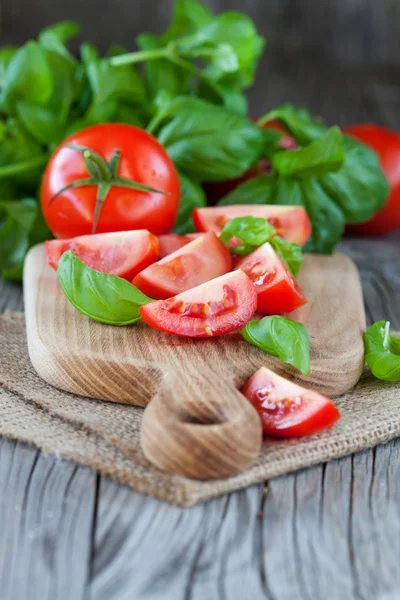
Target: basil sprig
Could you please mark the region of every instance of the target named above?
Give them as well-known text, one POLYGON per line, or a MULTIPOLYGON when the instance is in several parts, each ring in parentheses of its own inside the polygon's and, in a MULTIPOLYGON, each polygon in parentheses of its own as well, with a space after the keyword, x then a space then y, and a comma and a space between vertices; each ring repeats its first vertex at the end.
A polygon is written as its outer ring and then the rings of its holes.
POLYGON ((364 335, 365 351, 365 359, 375 377, 382 380, 391 382, 400 381, 400 339, 394 337, 390 335, 390 323, 382 320, 368 328, 364 335))
POLYGON ((256 320, 249 321, 246 326, 242 329, 242 334, 245 340, 258 347, 267 353, 280 358, 284 363, 289 364, 300 371, 306 376, 310 370, 310 353, 308 333, 304 325, 281 316, 268 316, 258 321, 256 320))
POLYGON ((381 168, 376 153, 370 148, 361 142, 340 132, 337 127, 329 129, 321 122, 313 120, 307 111, 288 105, 283 105, 270 112, 257 122, 261 126, 272 119, 278 119, 296 141, 298 147, 284 150, 275 148, 272 154, 269 150, 265 157, 271 160, 271 173, 243 183, 221 200, 219 205, 242 204, 271 204, 304 206, 312 222, 312 232, 309 240, 305 246, 303 251, 330 254, 340 240, 346 223, 355 223, 368 220, 385 204, 389 190, 388 183, 381 168))
POLYGON ((58 264, 57 274, 62 289, 67 298, 76 309, 83 314, 97 321, 107 324, 121 326, 133 324, 141 320, 139 307, 153 301, 126 280, 113 275, 102 273, 85 265, 70 249, 62 255, 58 264))
POLYGON ((276 252, 286 265, 295 278, 297 276, 303 261, 302 248, 298 245, 287 241, 277 235, 273 226, 264 218, 259 218, 251 216, 239 217, 232 219, 226 223, 220 235, 221 241, 228 246, 230 241, 234 238, 240 239, 241 244, 229 248, 231 253, 245 256, 249 254, 264 243, 269 242, 276 252))

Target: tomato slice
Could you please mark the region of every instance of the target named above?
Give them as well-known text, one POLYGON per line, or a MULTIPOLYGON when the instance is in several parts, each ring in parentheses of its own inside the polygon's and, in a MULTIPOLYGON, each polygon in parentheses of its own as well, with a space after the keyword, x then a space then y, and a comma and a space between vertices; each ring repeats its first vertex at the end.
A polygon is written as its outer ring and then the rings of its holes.
POLYGON ((275 227, 277 234, 286 240, 300 245, 304 245, 308 239, 311 233, 311 222, 304 207, 298 206, 262 205, 234 205, 230 206, 198 208, 194 210, 192 214, 193 222, 198 232, 211 231, 220 234, 225 224, 230 220, 237 217, 250 216, 265 218, 275 227))
POLYGON ((219 336, 235 331, 245 325, 253 315, 256 308, 257 297, 254 286, 249 278, 240 270, 236 270, 195 287, 167 300, 161 300, 142 306, 139 310, 144 321, 154 328, 167 333, 188 337, 205 338, 219 336))
POLYGON ((307 389, 279 376, 269 369, 262 367, 248 380, 242 390, 244 394, 257 410, 260 416, 264 433, 271 436, 280 437, 298 437, 313 434, 333 426, 340 417, 340 412, 331 400, 315 391, 307 389))
POLYGON ((160 245, 160 259, 164 258, 170 254, 181 248, 190 242, 204 235, 203 233, 193 233, 181 235, 172 233, 159 236, 158 237, 160 245))
POLYGON ((302 290, 284 263, 277 254, 269 243, 267 242, 235 264, 237 268, 243 270, 253 282, 257 291, 257 311, 266 315, 285 313, 290 312, 299 307, 305 304, 307 300, 302 290))
POLYGON ((46 241, 45 248, 48 262, 53 268, 57 269, 59 259, 64 252, 71 250, 88 266, 104 273, 111 274, 130 280, 139 272, 157 260, 159 253, 159 243, 157 237, 146 230, 134 230, 81 236, 65 240, 56 240, 46 241))
POLYGON ((144 270, 135 277, 132 283, 144 293, 152 298, 159 299, 166 299, 229 272, 232 268, 232 260, 229 252, 224 245, 214 233, 209 233, 191 242, 144 270))
POLYGON ((172 233, 158 236, 160 247, 160 258, 162 259, 189 243, 191 240, 187 239, 186 236, 172 233))

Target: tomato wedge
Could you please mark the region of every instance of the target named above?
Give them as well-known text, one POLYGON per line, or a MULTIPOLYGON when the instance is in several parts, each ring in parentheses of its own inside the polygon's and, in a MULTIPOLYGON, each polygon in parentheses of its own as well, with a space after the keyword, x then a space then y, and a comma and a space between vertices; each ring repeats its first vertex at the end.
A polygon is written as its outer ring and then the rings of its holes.
POLYGON ((229 252, 224 245, 214 233, 209 233, 187 244, 158 262, 153 264, 135 277, 132 283, 144 293, 152 298, 159 299, 166 299, 229 272, 232 268, 232 260, 229 252))
POLYGON ((254 286, 251 281, 240 269, 202 284, 167 300, 161 300, 142 306, 139 310, 144 321, 154 328, 167 333, 188 337, 205 338, 224 335, 240 328, 246 324, 253 315, 256 308, 257 297, 254 286))
POLYGON ((341 415, 335 404, 331 400, 315 391, 307 389, 283 378, 263 366, 248 380, 243 388, 242 392, 257 410, 260 416, 264 433, 271 436, 280 437, 297 437, 314 434, 325 429, 331 428, 341 415))
POLYGON ((304 245, 308 239, 311 233, 311 223, 306 211, 302 206, 258 205, 234 205, 230 206, 198 208, 194 210, 192 214, 193 222, 198 232, 213 231, 218 234, 221 232, 225 224, 230 220, 237 217, 250 216, 265 218, 275 227, 277 234, 286 240, 300 245, 304 245))
POLYGON ((48 263, 55 269, 62 254, 68 250, 72 250, 78 258, 88 266, 104 273, 111 274, 130 280, 139 272, 157 260, 159 253, 159 243, 157 237, 146 230, 134 230, 81 236, 65 240, 56 240, 46 241, 45 246, 48 263))
POLYGON ((302 290, 284 263, 276 253, 270 244, 267 242, 235 264, 237 268, 243 270, 253 282, 257 291, 257 311, 267 315, 287 313, 305 304, 307 300, 302 290))
POLYGON ((186 236, 172 233, 158 236, 160 247, 160 258, 162 259, 189 243, 191 240, 186 238, 186 236))

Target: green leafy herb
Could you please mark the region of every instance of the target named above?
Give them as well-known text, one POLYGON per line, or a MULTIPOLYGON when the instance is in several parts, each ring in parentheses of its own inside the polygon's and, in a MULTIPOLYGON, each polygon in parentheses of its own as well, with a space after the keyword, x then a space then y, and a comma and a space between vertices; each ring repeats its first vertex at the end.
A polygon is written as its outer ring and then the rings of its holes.
POLYGON ((35 200, 28 198, 18 201, 0 201, 0 269, 5 271, 12 270, 20 266, 29 247, 29 233, 35 221, 38 211, 38 206, 35 200))
POLYGON ((202 182, 211 181, 219 181, 236 177, 242 174, 257 160, 261 153, 263 140, 260 130, 247 118, 230 112, 223 107, 215 106, 197 98, 181 97, 172 102, 165 117, 172 119, 162 127, 157 136, 159 140, 166 148, 177 166, 190 176, 202 182))
POLYGON ((268 316, 259 321, 253 320, 248 323, 242 330, 242 334, 244 339, 268 353, 279 358, 285 363, 289 364, 300 371, 306 376, 310 370, 310 353, 308 333, 303 324, 291 320, 280 316, 268 316))
POLYGON ((305 207, 312 223, 312 233, 309 241, 304 248, 305 251, 330 254, 340 240, 346 223, 362 222, 371 218, 385 203, 389 190, 388 183, 381 169, 377 155, 373 150, 357 140, 342 134, 336 127, 329 129, 321 122, 313 120, 307 112, 290 105, 284 105, 272 111, 258 121, 259 126, 272 119, 279 119, 300 147, 276 152, 276 147, 267 144, 264 156, 270 160, 272 172, 240 185, 218 204, 262 204, 301 205, 305 207))
POLYGON ((275 236, 269 241, 275 251, 283 261, 286 265, 295 278, 297 276, 303 262, 303 255, 301 246, 297 244, 286 241, 281 236, 275 236))
POLYGON ((283 261, 294 276, 297 277, 303 261, 302 249, 299 245, 286 241, 276 234, 274 227, 264 218, 258 218, 251 216, 239 217, 232 219, 226 223, 220 235, 221 240, 227 247, 233 238, 239 239, 242 243, 231 247, 230 251, 235 254, 246 256, 265 243, 269 242, 275 251, 283 261))
POLYGON ((289 151, 282 151, 274 154, 272 158, 272 167, 283 177, 291 176, 298 178, 306 178, 323 175, 328 172, 337 170, 342 166, 344 158, 343 140, 343 136, 338 127, 333 127, 326 132, 323 136, 303 148, 296 149, 289 151))
POLYGON ((365 359, 375 377, 382 380, 391 382, 400 381, 400 339, 390 335, 390 323, 382 320, 369 327, 364 335, 365 351, 365 359))
POLYGON ((195 230, 192 220, 192 213, 195 208, 200 208, 206 206, 206 199, 205 194, 199 183, 180 173, 180 189, 181 187, 180 201, 178 217, 173 230, 175 233, 182 234, 196 231, 195 230))
POLYGON ((129 282, 116 276, 102 273, 87 266, 70 250, 63 254, 59 262, 57 273, 60 284, 67 298, 75 308, 85 315, 97 321, 108 324, 121 326, 136 323, 141 319, 139 311, 140 307, 152 301, 129 282))
POLYGON ((231 251, 242 256, 246 256, 258 247, 270 240, 275 234, 275 230, 273 226, 269 224, 265 218, 258 218, 251 216, 234 218, 226 223, 220 235, 221 240, 226 246, 234 238, 238 238, 242 243, 231 248, 231 251))

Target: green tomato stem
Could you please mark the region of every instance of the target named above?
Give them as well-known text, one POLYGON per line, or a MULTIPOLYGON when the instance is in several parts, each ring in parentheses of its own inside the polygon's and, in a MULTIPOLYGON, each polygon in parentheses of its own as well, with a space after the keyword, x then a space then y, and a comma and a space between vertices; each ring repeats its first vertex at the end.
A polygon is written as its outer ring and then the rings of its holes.
POLYGON ((169 58, 169 53, 170 51, 168 47, 164 47, 164 48, 152 50, 141 51, 129 53, 122 55, 113 57, 109 59, 111 66, 122 66, 152 60, 165 58, 169 58))
POLYGON ((0 179, 3 179, 15 175, 40 167, 44 166, 48 161, 49 157, 47 154, 42 156, 11 164, 0 167, 0 179))

